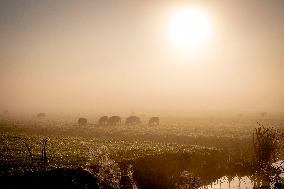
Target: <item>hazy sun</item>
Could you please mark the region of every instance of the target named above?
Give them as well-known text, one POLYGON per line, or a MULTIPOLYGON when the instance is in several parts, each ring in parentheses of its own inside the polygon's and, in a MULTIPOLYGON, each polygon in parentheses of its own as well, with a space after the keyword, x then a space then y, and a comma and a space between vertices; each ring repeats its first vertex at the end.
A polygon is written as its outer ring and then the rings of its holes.
POLYGON ((211 33, 211 26, 208 18, 206 14, 197 9, 184 8, 176 11, 173 14, 170 18, 169 25, 169 33, 171 41, 179 48, 186 49, 194 49, 199 48, 204 45, 205 45, 209 38, 211 33))

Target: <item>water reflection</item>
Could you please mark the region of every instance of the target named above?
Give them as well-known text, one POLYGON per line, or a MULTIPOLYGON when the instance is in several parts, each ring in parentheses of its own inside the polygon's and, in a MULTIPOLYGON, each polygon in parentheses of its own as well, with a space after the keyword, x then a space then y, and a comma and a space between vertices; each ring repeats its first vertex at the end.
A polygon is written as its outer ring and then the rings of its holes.
POLYGON ((237 177, 237 176, 231 179, 226 176, 225 176, 221 178, 212 183, 211 184, 211 185, 204 186, 198 189, 253 189, 254 185, 253 181, 247 176, 241 177, 237 177))
POLYGON ((200 187, 199 189, 244 189, 265 188, 284 188, 283 182, 284 178, 284 161, 282 160, 274 163, 272 163, 272 168, 275 169, 274 171, 269 174, 257 174, 251 177, 247 176, 240 177, 238 176, 233 177, 224 176, 213 182, 209 185, 200 187))

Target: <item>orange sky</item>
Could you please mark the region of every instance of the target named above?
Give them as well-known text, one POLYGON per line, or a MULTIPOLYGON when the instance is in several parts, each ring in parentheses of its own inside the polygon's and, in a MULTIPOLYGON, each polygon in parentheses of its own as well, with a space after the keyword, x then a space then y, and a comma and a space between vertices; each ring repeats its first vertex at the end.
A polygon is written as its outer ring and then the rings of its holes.
POLYGON ((284 113, 284 1, 206 1, 131 1, 38 1, 34 0, 20 1, 7 0, 0 2, 0 108, 7 109, 11 112, 90 112, 100 114, 127 114, 132 111, 138 114, 181 114, 197 111, 230 111, 243 112, 247 111, 284 113), (197 7, 210 17, 213 33, 211 38, 203 49, 183 52, 169 43, 167 25, 171 14, 177 7, 197 7))

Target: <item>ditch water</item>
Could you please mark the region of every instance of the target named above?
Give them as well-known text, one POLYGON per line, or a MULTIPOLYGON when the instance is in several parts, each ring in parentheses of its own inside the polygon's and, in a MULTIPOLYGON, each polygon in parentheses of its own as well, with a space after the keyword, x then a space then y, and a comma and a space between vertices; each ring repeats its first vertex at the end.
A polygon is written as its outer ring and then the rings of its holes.
POLYGON ((230 179, 226 176, 223 177, 217 180, 209 185, 200 187, 199 189, 253 189, 254 185, 254 183, 250 178, 246 176, 242 177, 237 177, 237 176, 231 179, 230 179))
MULTIPOLYGON (((224 177, 220 178, 213 182, 209 185, 200 187, 199 189, 245 189, 264 188, 275 188, 274 185, 276 183, 270 183, 269 181, 259 180, 256 181, 251 178, 252 177, 246 176, 240 177, 236 176, 232 178, 226 177, 228 176, 222 176, 224 177)), ((277 168, 283 172, 279 175, 281 177, 280 178, 284 179, 284 161, 282 160, 283 161, 279 161, 272 164, 273 167, 277 168)))

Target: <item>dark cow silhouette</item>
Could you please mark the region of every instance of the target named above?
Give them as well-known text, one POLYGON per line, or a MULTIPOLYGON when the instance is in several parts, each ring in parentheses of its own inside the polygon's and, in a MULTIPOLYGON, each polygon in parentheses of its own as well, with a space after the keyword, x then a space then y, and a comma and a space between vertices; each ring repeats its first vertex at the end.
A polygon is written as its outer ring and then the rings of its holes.
POLYGON ((155 125, 159 125, 159 117, 151 117, 149 120, 148 125, 152 126, 155 125))
POLYGON ((98 125, 107 125, 108 123, 108 116, 102 116, 98 121, 98 125))
POLYGON ((79 118, 77 123, 82 126, 86 126, 87 124, 87 119, 82 117, 79 118))
POLYGON ((108 120, 108 125, 116 125, 121 124, 121 117, 119 116, 111 116, 108 120))
POLYGON ((37 116, 38 118, 42 118, 46 116, 46 114, 44 113, 38 113, 37 116))
POLYGON ((130 116, 126 119, 125 124, 126 125, 134 125, 142 123, 141 122, 140 118, 136 116, 130 116))

